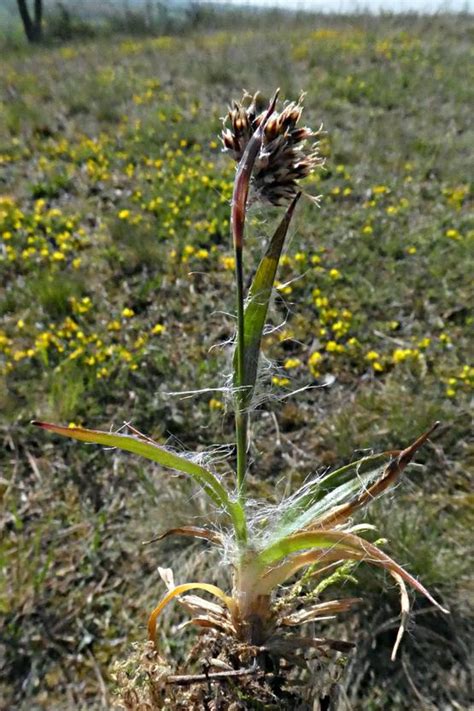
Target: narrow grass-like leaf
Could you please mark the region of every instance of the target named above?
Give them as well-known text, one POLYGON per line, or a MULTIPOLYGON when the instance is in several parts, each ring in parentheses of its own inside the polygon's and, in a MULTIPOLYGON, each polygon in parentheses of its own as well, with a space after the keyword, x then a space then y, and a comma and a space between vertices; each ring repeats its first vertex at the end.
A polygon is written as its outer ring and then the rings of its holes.
POLYGON ((263 595, 267 595, 278 586, 283 584, 297 572, 303 568, 310 566, 312 571, 315 565, 321 566, 323 570, 327 570, 329 566, 339 565, 344 561, 353 560, 351 549, 346 549, 341 545, 330 549, 325 547, 315 550, 310 550, 288 558, 269 567, 263 575, 259 587, 259 591, 263 595))
POLYGON ((42 422, 31 423, 60 435, 85 442, 98 444, 116 448, 136 454, 156 462, 162 466, 174 469, 190 475, 202 486, 216 504, 227 506, 229 498, 225 489, 216 477, 209 471, 197 464, 187 459, 169 451, 157 444, 134 436, 115 433, 111 433, 79 427, 68 427, 42 422))
POLYGON ((354 605, 362 602, 362 598, 347 598, 345 599, 328 601, 311 605, 281 618, 280 623, 286 626, 297 626, 322 617, 329 615, 333 616, 338 613, 347 611, 354 605))
POLYGON ((200 484, 206 493, 218 506, 223 508, 231 517, 238 537, 245 537, 245 517, 240 505, 236 502, 232 502, 226 489, 212 472, 186 458, 169 451, 147 438, 107 432, 79 427, 68 427, 42 422, 33 421, 33 424, 62 436, 85 442, 98 444, 116 448, 136 454, 153 461, 161 465, 187 474, 200 484))
POLYGON ((271 541, 290 535, 308 526, 319 517, 330 511, 336 506, 340 505, 354 498, 360 491, 369 486, 378 479, 384 470, 384 466, 373 466, 387 460, 388 452, 361 459, 332 472, 314 482, 307 485, 298 493, 292 496, 285 504, 283 514, 275 526, 271 541))
MULTIPOLYGON (((244 314, 244 379, 240 385, 244 387, 244 399, 247 406, 250 402, 256 380, 261 341, 274 284, 276 273, 285 239, 295 208, 301 194, 300 192, 292 201, 277 228, 258 267, 250 288, 244 314)), ((237 370, 237 350, 234 357, 234 370, 237 370)))
POLYGON ((277 564, 293 554, 302 554, 288 561, 290 567, 285 571, 288 578, 300 568, 318 560, 317 551, 315 559, 311 559, 311 551, 315 549, 322 549, 328 553, 346 560, 361 560, 384 568, 392 573, 396 573, 406 582, 422 594, 440 610, 446 613, 449 612, 434 599, 426 588, 392 559, 375 545, 353 534, 341 531, 322 530, 317 532, 303 532, 288 537, 268 547, 259 554, 259 559, 262 564, 270 567, 277 564))
POLYGON ((167 593, 150 615, 148 622, 148 631, 149 639, 155 643, 156 633, 156 625, 158 617, 166 606, 172 599, 181 594, 190 590, 199 589, 209 592, 222 600, 232 614, 234 610, 234 601, 219 588, 211 584, 195 582, 193 583, 187 583, 179 585, 174 588, 167 593))
POLYGON ((404 579, 397 573, 393 571, 391 573, 400 589, 401 611, 401 618, 396 640, 392 649, 391 660, 395 662, 396 655, 400 644, 406 629, 408 619, 410 610, 410 605, 408 593, 404 579))
POLYGON ((393 485, 404 470, 420 447, 426 442, 429 437, 438 427, 440 423, 436 421, 432 427, 421 435, 410 445, 399 453, 397 457, 391 460, 384 470, 381 477, 369 486, 362 489, 356 499, 336 507, 334 511, 328 511, 324 517, 320 517, 314 522, 314 527, 326 528, 335 526, 344 522, 357 511, 376 498, 392 485, 393 485))
POLYGON ((369 503, 395 482, 418 450, 439 425, 437 421, 431 428, 420 436, 406 449, 386 452, 369 456, 351 463, 328 474, 303 488, 301 494, 293 496, 286 507, 272 537, 272 541, 292 534, 303 529, 330 528, 343 522, 357 510, 369 503), (386 460, 389 456, 393 458, 384 466, 371 469, 374 465, 386 460))
POLYGON ((142 543, 142 545, 146 545, 163 540, 169 536, 174 535, 204 539, 221 546, 224 546, 224 539, 218 532, 203 528, 194 526, 183 526, 181 527, 171 528, 159 535, 142 543))

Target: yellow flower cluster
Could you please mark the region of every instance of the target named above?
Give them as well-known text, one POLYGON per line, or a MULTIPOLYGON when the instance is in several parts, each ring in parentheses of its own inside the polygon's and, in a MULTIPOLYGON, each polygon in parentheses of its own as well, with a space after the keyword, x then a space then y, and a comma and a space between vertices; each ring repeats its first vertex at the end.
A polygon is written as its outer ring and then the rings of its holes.
POLYGON ((372 368, 375 372, 381 372, 384 370, 384 366, 381 361, 381 355, 376 351, 370 349, 365 356, 365 358, 370 364, 372 368))
POLYGON ((469 390, 474 388, 474 367, 466 364, 454 375, 452 375, 445 380, 446 384, 446 395, 450 398, 454 398, 460 389, 469 390))
MULTIPOLYGON (((48 327, 36 330, 21 319, 17 324, 16 337, 9 337, 4 331, 0 331, 0 352, 5 358, 4 364, 0 368, 0 372, 10 373, 15 366, 26 360, 42 363, 47 366, 61 368, 69 362, 78 363, 94 371, 97 379, 102 379, 124 366, 131 370, 136 370, 142 357, 146 355, 149 337, 161 335, 167 330, 164 324, 157 323, 147 331, 137 331, 130 327, 122 328, 122 322, 117 318, 109 321, 101 334, 94 331, 85 316, 93 306, 86 297, 87 309, 82 308, 84 300, 71 300, 75 306, 75 319, 69 316, 57 325, 50 323, 48 327)), ((134 312, 128 307, 123 307, 121 317, 126 321, 133 320, 134 312)))
MULTIPOLYGON (((329 347, 325 348, 330 352, 343 352, 344 348, 340 341, 351 329, 353 315, 349 309, 345 308, 342 309, 331 306, 329 297, 324 295, 318 286, 312 292, 314 306, 316 307, 318 321, 320 325, 319 336, 323 338, 331 336, 328 340, 329 347)), ((339 270, 331 270, 333 274, 329 274, 330 278, 335 279, 334 272, 337 272, 337 278, 341 277, 339 270)))
POLYGON ((374 372, 380 373, 389 368, 406 362, 415 363, 419 361, 422 356, 420 349, 426 349, 429 345, 432 339, 426 338, 418 344, 419 348, 396 348, 390 353, 381 353, 376 350, 370 350, 366 352, 364 357, 374 372))
POLYGON ((14 199, 8 196, 0 196, 0 268, 2 263, 11 264, 19 271, 30 270, 42 265, 66 264, 72 269, 79 268, 78 252, 90 247, 90 239, 85 229, 79 225, 79 215, 64 214, 59 208, 49 208, 43 198, 36 200, 31 211, 19 208, 14 199))
POLYGON ((308 366, 311 373, 314 378, 320 377, 320 372, 319 367, 323 358, 322 354, 318 351, 314 351, 311 355, 308 360, 308 366))
POLYGON ((287 370, 292 370, 299 367, 301 363, 300 359, 296 358, 289 358, 285 360, 283 367, 287 370))
POLYGON ((289 378, 284 377, 276 375, 272 377, 272 384, 278 387, 283 387, 287 386, 290 382, 289 378))
POLYGON ((392 356, 392 360, 394 364, 398 364, 404 362, 408 360, 416 360, 420 358, 420 353, 417 349, 403 348, 398 348, 393 351, 392 356))
POLYGON ((470 189, 468 185, 459 185, 452 187, 446 187, 441 190, 448 203, 457 210, 460 210, 462 206, 469 194, 470 189))

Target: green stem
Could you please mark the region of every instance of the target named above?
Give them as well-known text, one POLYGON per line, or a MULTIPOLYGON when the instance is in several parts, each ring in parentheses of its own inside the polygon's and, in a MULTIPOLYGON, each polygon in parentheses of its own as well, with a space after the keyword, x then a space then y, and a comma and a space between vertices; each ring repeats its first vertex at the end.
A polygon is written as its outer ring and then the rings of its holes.
POLYGON ((247 446, 247 436, 248 418, 245 409, 245 392, 244 388, 245 380, 245 343, 244 336, 245 332, 244 309, 244 294, 242 248, 237 245, 235 250, 236 260, 237 304, 237 362, 236 385, 237 389, 235 399, 236 404, 235 411, 236 442, 237 448, 237 484, 239 501, 243 499, 244 492, 245 476, 246 472, 247 446))
POLYGON ((246 212, 250 181, 254 164, 262 143, 264 128, 274 109, 278 95, 278 89, 270 103, 264 118, 250 139, 238 166, 234 184, 231 208, 231 230, 235 252, 237 291, 237 317, 238 321, 237 336, 237 367, 234 375, 235 399, 235 418, 237 457, 237 494, 239 503, 243 508, 244 500, 244 489, 247 461, 247 432, 248 422, 247 407, 245 367, 244 314, 243 252, 246 212))

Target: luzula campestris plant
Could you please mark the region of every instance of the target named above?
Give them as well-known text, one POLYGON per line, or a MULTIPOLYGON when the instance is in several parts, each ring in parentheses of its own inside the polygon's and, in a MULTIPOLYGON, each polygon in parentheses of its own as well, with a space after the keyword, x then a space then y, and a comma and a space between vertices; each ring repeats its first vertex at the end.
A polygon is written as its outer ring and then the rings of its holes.
POLYGON ((181 598, 196 615, 194 622, 251 645, 262 645, 276 657, 289 655, 300 647, 330 647, 344 651, 348 643, 323 638, 301 637, 288 632, 288 628, 348 609, 353 600, 341 600, 313 604, 297 612, 291 611, 291 597, 285 598, 285 584, 299 571, 311 571, 306 577, 316 581, 347 561, 366 562, 387 570, 399 586, 402 600, 402 620, 397 646, 403 630, 408 608, 407 583, 444 611, 423 586, 377 546, 358 534, 370 527, 352 524, 351 517, 395 482, 438 423, 404 449, 365 457, 307 483, 287 500, 271 510, 264 501, 262 507, 269 515, 255 515, 255 503, 250 511, 246 489, 249 413, 256 381, 261 342, 277 269, 288 228, 300 195, 298 181, 311 173, 321 164, 315 140, 317 133, 298 125, 302 112, 301 102, 287 104, 279 114, 276 109, 278 91, 265 112, 257 113, 256 98, 245 97, 242 103, 233 105, 224 124, 222 139, 224 147, 238 163, 231 208, 231 226, 236 266, 237 326, 233 383, 237 461, 235 483, 222 480, 212 468, 173 452, 134 430, 128 435, 35 422, 43 428, 64 436, 129 451, 192 477, 228 519, 230 529, 224 534, 208 528, 183 527, 166 532, 203 538, 224 548, 233 565, 233 588, 229 593, 207 582, 190 582, 175 586, 168 577, 169 591, 150 615, 148 626, 149 637, 155 644, 157 620, 164 607, 174 598, 195 589, 204 590, 220 599, 222 604, 216 605, 196 596, 181 598), (244 293, 243 262, 246 213, 249 201, 259 199, 277 205, 289 205, 259 262, 248 294, 244 293), (278 588, 279 596, 275 606, 275 592, 278 588))

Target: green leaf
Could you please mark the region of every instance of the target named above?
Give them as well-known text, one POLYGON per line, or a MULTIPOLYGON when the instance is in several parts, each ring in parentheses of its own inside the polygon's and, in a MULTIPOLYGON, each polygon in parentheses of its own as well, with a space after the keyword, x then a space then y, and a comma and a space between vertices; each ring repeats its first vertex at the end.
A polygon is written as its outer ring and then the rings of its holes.
MULTIPOLYGON (((255 385, 262 337, 276 274, 283 246, 293 213, 301 194, 300 192, 292 201, 276 230, 258 267, 250 288, 244 314, 244 347, 245 351, 244 364, 244 381, 239 385, 245 388, 244 405, 249 405, 255 385)), ((234 373, 237 374, 237 350, 234 355, 234 373)))
POLYGON ((387 459, 394 452, 385 452, 380 454, 368 456, 353 462, 325 475, 302 489, 300 494, 293 495, 290 500, 285 503, 283 515, 275 528, 272 540, 287 536, 310 525, 320 516, 328 512, 332 508, 348 501, 357 493, 367 487, 380 476, 385 466, 373 466, 387 459))
POLYGON ((301 551, 315 548, 322 549, 331 549, 336 548, 347 549, 348 545, 345 538, 349 535, 342 532, 329 530, 316 532, 300 533, 282 538, 278 542, 271 544, 261 551, 259 555, 259 561, 266 566, 275 565, 288 556, 301 551))
POLYGON ((42 422, 33 421, 32 424, 66 437, 85 442, 94 443, 116 448, 136 454, 153 461, 161 465, 190 475, 204 490, 214 503, 221 507, 231 516, 239 539, 245 538, 245 518, 241 507, 237 502, 232 502, 226 489, 212 472, 186 458, 169 451, 147 438, 107 432, 79 427, 68 427, 42 422))
MULTIPOLYGON (((392 573, 397 573, 402 579, 429 599, 437 608, 446 613, 449 612, 434 599, 426 588, 392 559, 375 545, 353 534, 337 530, 322 530, 315 532, 302 532, 283 539, 261 551, 259 555, 259 562, 266 566, 278 566, 287 556, 295 556, 289 560, 287 570, 283 564, 279 566, 282 573, 287 577, 291 576, 299 568, 315 562, 309 554, 313 550, 325 550, 331 555, 339 557, 343 560, 356 560, 365 561, 383 568, 392 573)), ((282 583, 284 578, 283 574, 277 582, 282 583)), ((274 584, 277 578, 271 582, 274 584)))
MULTIPOLYGON (((410 462, 417 451, 427 440, 432 432, 440 425, 437 421, 433 426, 423 433, 410 445, 399 452, 381 470, 381 474, 374 481, 368 482, 359 488, 356 496, 342 502, 338 506, 329 507, 325 513, 319 513, 311 526, 327 529, 337 526, 343 523, 359 509, 366 505, 382 494, 386 489, 394 484, 410 462)), ((340 487, 330 495, 330 499, 339 491, 340 487)))

